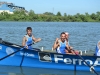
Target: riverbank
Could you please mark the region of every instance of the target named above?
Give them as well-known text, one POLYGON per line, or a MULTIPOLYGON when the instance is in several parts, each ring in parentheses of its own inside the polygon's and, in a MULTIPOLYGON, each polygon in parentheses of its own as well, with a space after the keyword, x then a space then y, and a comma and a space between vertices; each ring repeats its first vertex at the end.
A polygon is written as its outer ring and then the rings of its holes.
POLYGON ((63 16, 59 11, 57 14, 54 14, 50 12, 46 12, 42 14, 35 14, 33 10, 30 10, 26 15, 25 11, 14 11, 14 14, 9 14, 6 12, 2 12, 0 15, 0 21, 19 21, 20 22, 21 21, 26 22, 24 21, 35 22, 100 22, 100 12, 98 12, 90 14, 87 13, 83 14, 78 13, 74 15, 67 15, 65 12, 63 16))

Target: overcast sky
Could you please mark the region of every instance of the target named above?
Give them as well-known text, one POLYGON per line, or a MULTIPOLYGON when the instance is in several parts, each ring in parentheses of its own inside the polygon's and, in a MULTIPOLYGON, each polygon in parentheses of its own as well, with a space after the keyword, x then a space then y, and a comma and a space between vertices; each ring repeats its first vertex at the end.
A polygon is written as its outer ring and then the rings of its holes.
POLYGON ((25 9, 29 11, 29 10, 33 9, 31 10, 34 10, 34 12, 40 14, 46 12, 52 12, 56 14, 59 10, 63 15, 65 13, 73 15, 77 13, 85 14, 83 13, 88 12, 89 14, 93 13, 97 13, 95 12, 100 11, 100 0, 0 0, 1 1, 5 1, 14 3, 16 6, 20 6, 25 7, 25 9))

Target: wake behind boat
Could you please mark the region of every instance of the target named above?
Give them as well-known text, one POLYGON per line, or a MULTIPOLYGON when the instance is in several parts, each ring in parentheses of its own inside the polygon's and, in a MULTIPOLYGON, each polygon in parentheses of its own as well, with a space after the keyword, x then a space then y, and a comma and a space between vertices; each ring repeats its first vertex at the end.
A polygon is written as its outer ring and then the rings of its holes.
MULTIPOLYGON (((89 71, 90 70, 90 66, 89 68, 86 63, 77 55, 61 54, 53 52, 47 52, 38 50, 40 49, 34 48, 32 49, 34 50, 31 50, 27 49, 21 47, 23 46, 18 45, 8 42, 1 40, 0 41, 0 65, 14 66, 18 66, 33 67, 45 68, 58 69, 73 70, 89 71), (5 57, 6 56, 7 56, 12 53, 13 53, 15 54, 9 56, 10 57, 5 57), (4 57, 6 58, 2 59, 4 57), (15 52, 17 53, 14 53, 15 52)), ((100 71, 100 57, 98 56, 87 56, 83 55, 81 56, 89 65, 93 66, 96 71, 100 71)))

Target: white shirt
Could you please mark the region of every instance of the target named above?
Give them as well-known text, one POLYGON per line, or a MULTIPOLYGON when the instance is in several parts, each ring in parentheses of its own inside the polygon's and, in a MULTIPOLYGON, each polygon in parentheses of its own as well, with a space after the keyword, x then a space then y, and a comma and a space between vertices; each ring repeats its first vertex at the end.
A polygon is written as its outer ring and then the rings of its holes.
POLYGON ((100 56, 100 48, 97 53, 97 56, 100 56))

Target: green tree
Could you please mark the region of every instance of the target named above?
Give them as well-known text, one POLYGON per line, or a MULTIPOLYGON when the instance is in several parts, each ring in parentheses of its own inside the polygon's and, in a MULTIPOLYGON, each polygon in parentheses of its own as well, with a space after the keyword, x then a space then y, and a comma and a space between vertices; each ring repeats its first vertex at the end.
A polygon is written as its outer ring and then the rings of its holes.
POLYGON ((100 11, 96 12, 97 15, 100 16, 100 12, 98 12, 100 11))
POLYGON ((64 17, 68 16, 66 15, 68 14, 64 13, 64 17))
POLYGON ((30 10, 28 14, 30 17, 34 16, 35 14, 33 10, 30 10))
POLYGON ((100 22, 100 12, 98 12, 100 11, 96 12, 96 17, 97 15, 96 21, 99 22, 100 22))
POLYGON ((95 13, 89 14, 88 13, 87 11, 85 14, 76 13, 78 14, 75 15, 67 15, 65 12, 63 16, 62 16, 60 12, 56 12, 58 13, 55 15, 54 14, 50 12, 46 12, 42 14, 35 14, 33 10, 31 10, 28 12, 27 12, 24 10, 16 10, 15 9, 14 14, 10 14, 6 12, 4 12, 0 13, 0 21, 44 21, 51 22, 49 21, 57 22, 59 21, 63 22, 61 21, 68 22, 100 22, 100 12, 99 11, 95 13))
POLYGON ((93 20, 96 20, 97 17, 94 12, 93 14, 92 12, 91 17, 93 20))
POLYGON ((57 12, 57 16, 62 16, 60 12, 57 12))
POLYGON ((46 12, 42 14, 47 15, 55 16, 54 15, 54 14, 50 12, 46 12))
POLYGON ((88 11, 87 13, 86 11, 85 16, 89 16, 88 11))
POLYGON ((5 17, 2 12, 0 15, 0 21, 4 21, 5 17))
POLYGON ((35 14, 33 10, 30 10, 28 14, 29 16, 29 20, 31 21, 35 21, 37 16, 35 14))

